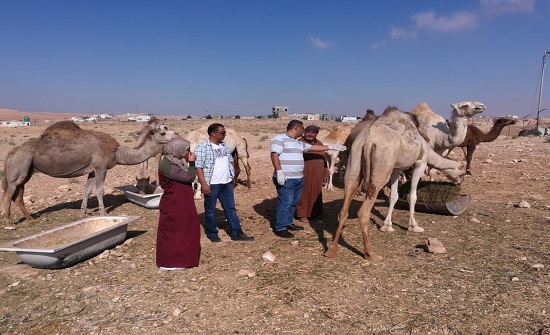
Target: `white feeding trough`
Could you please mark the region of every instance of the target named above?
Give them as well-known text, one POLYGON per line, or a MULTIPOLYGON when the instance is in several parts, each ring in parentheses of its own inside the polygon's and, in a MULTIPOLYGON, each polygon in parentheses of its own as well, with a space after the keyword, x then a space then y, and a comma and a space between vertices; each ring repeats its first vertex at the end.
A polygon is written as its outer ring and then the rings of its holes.
POLYGON ((124 192, 125 197, 131 202, 149 209, 155 209, 159 208, 160 201, 163 191, 161 187, 157 186, 152 194, 140 194, 137 188, 133 185, 126 185, 122 186, 116 187, 117 190, 124 192))
POLYGON ((23 262, 35 268, 56 269, 68 267, 98 254, 123 242, 126 237, 128 224, 138 220, 140 216, 103 216, 84 219, 18 240, 0 244, 0 251, 14 251, 23 262))

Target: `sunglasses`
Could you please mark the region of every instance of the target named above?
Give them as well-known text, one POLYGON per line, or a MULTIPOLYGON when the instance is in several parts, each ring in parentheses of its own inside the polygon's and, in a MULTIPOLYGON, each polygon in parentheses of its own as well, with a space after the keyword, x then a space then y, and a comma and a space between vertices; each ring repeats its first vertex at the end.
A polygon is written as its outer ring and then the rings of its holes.
POLYGON ((218 133, 219 134, 223 136, 227 135, 226 134, 226 131, 222 131, 224 132, 218 133))

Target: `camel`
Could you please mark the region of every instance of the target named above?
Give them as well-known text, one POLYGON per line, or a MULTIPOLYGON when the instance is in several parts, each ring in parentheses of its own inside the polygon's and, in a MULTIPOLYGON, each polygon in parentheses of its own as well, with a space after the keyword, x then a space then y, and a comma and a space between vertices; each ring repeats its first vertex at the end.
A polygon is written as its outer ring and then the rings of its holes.
MULTIPOLYGON (((224 140, 233 156, 233 161, 235 173, 235 177, 233 181, 234 186, 236 185, 238 177, 241 171, 239 160, 243 165, 247 176, 246 185, 249 190, 251 186, 251 167, 248 160, 250 156, 248 150, 248 144, 245 138, 235 129, 224 126, 226 133, 225 139, 224 140)), ((210 122, 197 129, 192 131, 186 135, 186 139, 191 142, 191 150, 193 150, 196 145, 208 139, 207 129, 211 122, 210 122)), ((198 182, 194 198, 197 199, 201 199, 201 186, 198 182)))
POLYGON ((375 261, 383 259, 373 249, 370 244, 368 228, 372 208, 379 190, 390 181, 391 187, 390 203, 387 216, 381 229, 383 231, 393 231, 391 217, 398 196, 397 190, 399 173, 403 170, 414 166, 409 197, 409 231, 418 232, 423 231, 414 218, 417 185, 427 166, 431 166, 441 171, 455 183, 460 183, 465 172, 465 164, 441 156, 434 151, 420 134, 416 125, 409 114, 403 113, 394 107, 388 107, 380 117, 372 123, 370 127, 359 133, 353 143, 349 154, 348 165, 345 177, 344 201, 339 216, 339 225, 330 245, 325 253, 327 257, 336 258, 338 254, 338 242, 348 216, 349 207, 354 193, 361 183, 363 190, 366 194, 365 199, 358 213, 362 231, 364 250, 364 259, 369 259, 375 261))
POLYGON ((441 154, 447 149, 451 149, 461 144, 466 136, 468 123, 468 119, 475 115, 483 112, 486 108, 484 104, 479 102, 469 102, 465 101, 454 104, 451 104, 452 109, 451 116, 449 123, 441 116, 433 112, 426 103, 420 103, 414 107, 410 114, 416 118, 418 125, 418 129, 421 134, 429 144, 434 151, 441 154))
POLYGON ((35 170, 39 171, 50 176, 60 178, 69 178, 88 175, 83 192, 83 199, 80 212, 81 217, 86 216, 87 201, 95 185, 100 215, 107 215, 103 201, 104 183, 107 171, 117 165, 133 165, 141 163, 153 156, 158 152, 160 146, 167 142, 174 136, 173 132, 166 131, 161 127, 152 128, 148 126, 144 127, 137 138, 135 147, 131 148, 122 146, 110 135, 102 132, 82 129, 72 121, 61 121, 48 126, 39 138, 28 141, 10 151, 6 157, 2 184, 4 191, 2 199, 6 217, 6 229, 16 229, 11 217, 11 201, 14 201, 28 220, 33 220, 23 202, 25 184, 29 181, 35 170))
MULTIPOLYGON (((418 129, 420 133, 429 144, 434 151, 441 155, 446 149, 450 150, 463 142, 466 136, 467 128, 469 119, 477 114, 482 113, 486 108, 484 104, 479 102, 474 102, 464 101, 450 105, 452 106, 451 117, 448 122, 441 116, 433 112, 426 103, 420 103, 414 107, 410 114, 414 116, 418 125, 418 129)), ((430 170, 427 171, 430 176, 430 180, 434 180, 430 170)))
MULTIPOLYGON (((344 146, 349 149, 339 152, 339 162, 337 165, 337 171, 343 171, 346 166, 350 149, 356 137, 365 129, 369 127, 377 118, 373 110, 367 109, 366 113, 361 122, 357 123, 351 130, 351 131, 344 141, 344 146)), ((343 176, 343 172, 341 175, 343 176)))
POLYGON ((493 126, 488 133, 484 133, 478 128, 472 125, 468 125, 467 129, 467 133, 465 138, 463 142, 457 146, 462 148, 466 162, 466 175, 471 175, 471 163, 473 156, 473 154, 478 144, 485 142, 490 142, 495 140, 500 134, 503 128, 507 126, 516 124, 515 120, 504 118, 499 118, 494 122, 493 126))
MULTIPOLYGON (((338 124, 331 129, 328 133, 326 131, 322 132, 320 130, 320 135, 318 135, 318 139, 326 145, 329 143, 337 143, 341 144, 345 142, 346 139, 350 133, 351 129, 349 125, 345 124, 338 124)), ((325 154, 329 175, 329 179, 327 183, 324 188, 327 190, 333 190, 333 182, 332 182, 336 164, 340 152, 333 150, 327 150, 325 154)))

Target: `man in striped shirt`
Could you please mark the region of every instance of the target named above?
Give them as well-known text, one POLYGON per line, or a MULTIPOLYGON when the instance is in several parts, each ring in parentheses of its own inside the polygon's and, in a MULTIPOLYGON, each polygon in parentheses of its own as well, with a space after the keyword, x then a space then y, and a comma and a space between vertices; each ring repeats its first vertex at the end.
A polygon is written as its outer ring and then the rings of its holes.
POLYGON ((293 224, 293 219, 296 206, 300 198, 303 186, 303 176, 304 164, 303 153, 308 151, 313 152, 323 152, 330 149, 331 150, 343 151, 347 148, 340 144, 322 145, 313 146, 298 140, 304 133, 304 127, 302 122, 298 120, 292 120, 288 123, 286 132, 276 135, 271 141, 270 149, 272 163, 274 167, 273 181, 276 187, 278 196, 278 203, 276 209, 276 220, 273 229, 275 235, 284 238, 291 238, 295 236, 288 230, 303 230, 303 227, 293 224))

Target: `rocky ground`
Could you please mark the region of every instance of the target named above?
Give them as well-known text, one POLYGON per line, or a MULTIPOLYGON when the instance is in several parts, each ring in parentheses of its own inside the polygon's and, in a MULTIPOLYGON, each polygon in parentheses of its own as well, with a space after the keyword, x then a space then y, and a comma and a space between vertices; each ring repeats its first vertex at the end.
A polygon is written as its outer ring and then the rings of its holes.
MULTIPOLYGON (((276 194, 271 178, 272 169, 269 157, 269 139, 285 127, 287 121, 223 120, 224 124, 238 130, 248 140, 253 174, 250 190, 240 184, 235 190, 238 212, 245 231, 257 239, 253 243, 233 242, 221 232, 222 243, 214 244, 202 236, 201 264, 198 268, 174 272, 159 271, 155 265, 155 244, 158 210, 143 208, 128 202, 114 187, 133 183, 139 167, 117 166, 107 173, 105 201, 110 215, 137 215, 142 218, 129 226, 128 240, 114 249, 65 269, 57 270, 34 269, 21 262, 13 252, 0 252, 0 334, 7 334, 341 334, 550 334, 550 178, 547 168, 550 162, 550 143, 544 138, 521 138, 502 136, 496 141, 480 145, 474 157, 473 174, 462 184, 462 192, 471 195, 472 200, 467 210, 457 217, 417 212, 416 219, 425 229, 424 233, 407 232, 408 211, 396 210, 394 214, 395 233, 385 233, 377 230, 386 214, 387 206, 382 200, 376 204, 370 229, 373 246, 385 259, 375 263, 363 260, 361 235, 356 213, 363 199, 358 195, 351 204, 351 215, 340 243, 338 260, 322 256, 335 231, 343 196, 341 185, 324 193, 325 217, 312 222, 291 241, 275 237, 269 227, 274 217, 276 194), (426 252, 424 246, 428 238, 438 238, 448 252, 440 254, 426 252), (261 257, 269 251, 276 257, 271 263, 261 257)), ((78 220, 84 178, 57 179, 38 173, 28 183, 25 200, 37 222, 23 220, 18 210, 14 210, 18 230, 0 230, 0 242, 8 242, 78 220)), ((1 164, 10 149, 40 134, 44 127, 6 129, 0 137, 1 164)), ((82 127, 109 132, 123 145, 129 145, 139 124, 89 124, 82 127)), ((182 135, 198 127, 202 121, 165 121, 182 135)), ((89 206, 91 216, 97 216, 97 202, 94 197, 89 206)), ((202 200, 197 200, 196 205, 202 222, 204 213, 202 200)), ((221 210, 219 224, 224 225, 221 210)), ((452 156, 463 157, 457 150, 452 156)))

